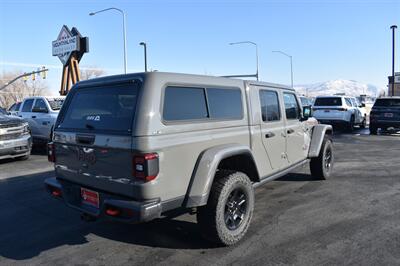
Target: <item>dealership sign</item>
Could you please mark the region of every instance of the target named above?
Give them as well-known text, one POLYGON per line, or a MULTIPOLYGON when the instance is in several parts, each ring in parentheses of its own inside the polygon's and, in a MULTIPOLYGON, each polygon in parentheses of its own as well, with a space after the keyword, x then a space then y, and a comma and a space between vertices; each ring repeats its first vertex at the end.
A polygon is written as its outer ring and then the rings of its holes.
POLYGON ((64 25, 61 30, 58 36, 57 40, 53 41, 52 44, 52 55, 54 56, 58 56, 61 62, 62 62, 64 66, 68 61, 72 53, 79 50, 80 40, 80 36, 76 35, 74 36, 67 26, 64 25))

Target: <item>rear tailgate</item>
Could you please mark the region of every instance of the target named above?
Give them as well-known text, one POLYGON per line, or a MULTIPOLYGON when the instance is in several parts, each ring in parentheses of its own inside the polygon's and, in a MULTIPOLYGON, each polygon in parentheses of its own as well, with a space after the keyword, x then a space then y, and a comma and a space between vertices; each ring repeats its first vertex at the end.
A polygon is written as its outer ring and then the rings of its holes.
POLYGON ((343 112, 346 111, 342 106, 343 105, 341 97, 319 97, 321 98, 317 98, 314 104, 313 109, 313 114, 316 119, 322 120, 324 119, 328 120, 330 119, 335 120, 339 120, 343 119, 343 112))
POLYGON ((134 190, 135 181, 132 177, 132 160, 133 140, 132 131, 134 120, 139 87, 138 83, 81 88, 72 91, 63 107, 54 132, 55 170, 58 178, 70 181, 87 188, 132 197, 138 196, 134 190))

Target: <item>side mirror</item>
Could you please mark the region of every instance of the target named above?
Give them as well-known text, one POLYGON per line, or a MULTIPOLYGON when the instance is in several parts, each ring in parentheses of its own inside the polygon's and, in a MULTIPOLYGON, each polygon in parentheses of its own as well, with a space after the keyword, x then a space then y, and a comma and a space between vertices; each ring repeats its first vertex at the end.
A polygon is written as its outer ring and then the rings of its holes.
POLYGON ((312 117, 312 110, 311 106, 304 106, 303 109, 302 117, 301 121, 305 121, 308 120, 309 117, 312 117))
POLYGON ((34 107, 32 110, 32 112, 41 113, 48 113, 48 109, 45 107, 34 107))

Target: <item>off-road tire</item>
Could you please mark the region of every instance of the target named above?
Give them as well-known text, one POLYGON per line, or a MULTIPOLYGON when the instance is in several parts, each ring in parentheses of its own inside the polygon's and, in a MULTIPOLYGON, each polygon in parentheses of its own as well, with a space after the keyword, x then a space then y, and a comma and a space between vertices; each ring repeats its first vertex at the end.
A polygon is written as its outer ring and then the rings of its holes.
POLYGON ((212 186, 207 205, 198 208, 197 213, 197 220, 203 235, 208 240, 221 245, 233 245, 242 239, 246 233, 250 224, 252 218, 254 207, 254 190, 251 182, 247 175, 241 172, 237 172, 228 170, 219 170, 216 175, 212 186), (230 214, 228 204, 234 195, 235 191, 239 191, 245 195, 246 201, 242 204, 246 204, 246 210, 241 221, 236 229, 229 229, 226 220, 226 216, 230 214))
POLYGON ((322 144, 320 152, 318 157, 314 158, 311 159, 310 164, 310 169, 312 177, 317 180, 324 180, 330 177, 332 171, 333 163, 334 165, 333 147, 331 139, 326 136, 325 136, 322 144), (327 160, 327 156, 330 155, 329 162, 327 160), (327 163, 329 163, 329 168, 327 164, 327 163))

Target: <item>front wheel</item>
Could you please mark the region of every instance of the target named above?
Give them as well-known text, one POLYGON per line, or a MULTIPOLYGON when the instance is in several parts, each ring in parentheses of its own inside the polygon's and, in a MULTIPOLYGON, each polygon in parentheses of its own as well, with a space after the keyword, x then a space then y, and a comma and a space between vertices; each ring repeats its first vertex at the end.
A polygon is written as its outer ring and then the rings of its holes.
POLYGON ((205 238, 213 242, 227 246, 235 244, 243 238, 247 231, 250 224, 254 208, 254 192, 251 181, 245 173, 225 170, 219 170, 216 175, 209 197, 207 205, 197 209, 197 219, 200 227, 205 238))
POLYGON ((334 162, 333 149, 332 141, 327 137, 325 137, 322 144, 320 152, 318 157, 314 158, 311 159, 310 164, 310 168, 311 174, 314 179, 320 180, 324 180, 330 177, 332 170, 334 162))

